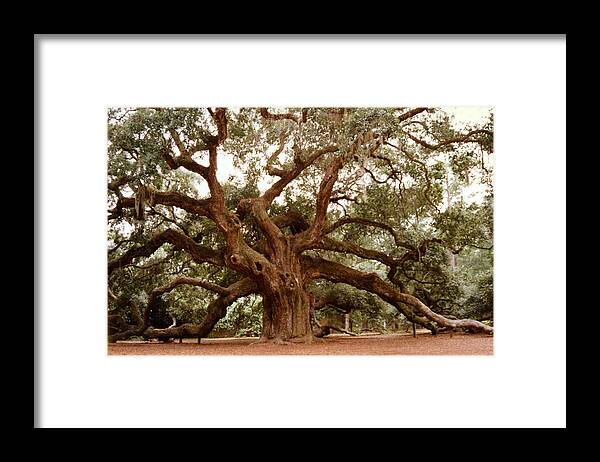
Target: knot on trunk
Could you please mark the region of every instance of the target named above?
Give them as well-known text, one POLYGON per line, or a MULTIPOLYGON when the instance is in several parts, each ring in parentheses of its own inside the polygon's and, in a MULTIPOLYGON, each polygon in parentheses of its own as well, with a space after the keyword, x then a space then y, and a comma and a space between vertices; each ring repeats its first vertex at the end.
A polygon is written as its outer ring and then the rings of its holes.
POLYGON ((229 257, 230 261, 233 265, 238 266, 243 265, 244 260, 242 256, 240 254, 236 254, 234 253, 229 257))
POLYGON ((263 270, 263 266, 261 262, 257 261, 255 261, 252 267, 253 272, 256 276, 257 275, 261 274, 263 270))
POLYGON ((250 198, 244 198, 239 201, 236 211, 236 214, 240 216, 244 217, 250 212, 252 203, 250 198))
POLYGON ((241 221, 238 216, 234 213, 229 213, 229 221, 235 229, 240 229, 242 225, 241 221))
POLYGON ((285 285, 286 289, 292 290, 296 289, 298 285, 296 279, 293 275, 288 272, 281 272, 280 274, 280 278, 285 285))

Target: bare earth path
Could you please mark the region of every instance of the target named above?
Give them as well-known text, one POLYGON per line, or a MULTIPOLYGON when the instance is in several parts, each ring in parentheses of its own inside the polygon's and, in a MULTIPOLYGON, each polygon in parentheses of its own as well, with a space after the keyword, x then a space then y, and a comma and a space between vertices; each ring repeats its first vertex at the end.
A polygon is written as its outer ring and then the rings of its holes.
POLYGON ((342 335, 329 336, 323 341, 308 345, 302 344, 275 345, 271 344, 251 344, 258 339, 248 338, 202 339, 201 344, 189 339, 183 343, 131 342, 120 342, 108 345, 108 355, 493 355, 493 337, 486 334, 440 334, 436 336, 421 331, 415 338, 410 334, 376 335, 353 337, 342 335))

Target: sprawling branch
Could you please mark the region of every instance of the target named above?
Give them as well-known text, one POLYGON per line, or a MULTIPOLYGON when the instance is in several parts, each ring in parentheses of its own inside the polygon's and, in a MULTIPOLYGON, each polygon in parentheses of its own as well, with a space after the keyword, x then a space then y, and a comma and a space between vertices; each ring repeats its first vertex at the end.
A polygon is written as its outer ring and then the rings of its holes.
POLYGON ((325 235, 329 234, 338 228, 344 225, 352 223, 357 224, 368 226, 376 227, 384 230, 391 234, 394 239, 396 246, 406 248, 410 250, 414 250, 414 247, 406 243, 402 240, 400 236, 391 226, 371 220, 360 218, 345 217, 337 221, 326 227, 323 233, 325 235))
POLYGON ((208 281, 201 279, 184 276, 179 276, 168 283, 153 290, 151 296, 156 298, 167 292, 168 292, 181 285, 189 285, 201 287, 207 290, 212 291, 221 295, 225 295, 229 293, 229 289, 223 287, 208 281))
POLYGON ((188 170, 196 173, 200 175, 206 179, 208 176, 208 167, 199 164, 191 158, 191 156, 182 155, 174 157, 166 149, 162 151, 162 156, 165 160, 167 164, 171 169, 175 170, 182 167, 188 170))
POLYGON ((299 124, 306 121, 307 111, 303 110, 300 116, 291 113, 275 114, 270 113, 267 108, 263 108, 258 109, 262 118, 270 120, 282 120, 286 119, 291 120, 299 124))
POLYGON ((405 121, 418 114, 427 110, 427 108, 421 107, 420 107, 408 111, 399 116, 398 120, 401 122, 405 121))
MULTIPOLYGON (((171 191, 167 192, 153 191, 153 204, 160 204, 170 206, 174 206, 198 215, 210 217, 212 216, 210 199, 195 199, 180 193, 171 191)), ((110 215, 108 219, 121 216, 123 208, 135 208, 135 197, 121 197, 118 201, 114 209, 109 210, 110 215)))
POLYGON ((184 234, 171 229, 166 230, 153 236, 148 242, 141 246, 130 249, 122 256, 113 260, 108 263, 108 272, 109 276, 114 270, 129 265, 136 257, 147 257, 151 255, 165 243, 170 243, 181 249, 186 250, 192 257, 195 262, 199 263, 206 262, 221 266, 224 265, 223 258, 223 252, 205 247, 198 244, 192 239, 184 234))
POLYGON ((338 263, 314 257, 303 256, 303 263, 308 274, 313 279, 321 278, 338 283, 345 283, 357 288, 373 293, 394 306, 411 321, 415 322, 435 332, 438 326, 452 328, 463 328, 492 334, 494 329, 478 321, 467 319, 457 320, 449 319, 434 312, 414 296, 402 292, 392 285, 387 283, 374 273, 366 273, 358 271, 338 263))
POLYGON ((350 242, 344 241, 340 241, 324 237, 317 241, 312 248, 332 251, 340 253, 351 254, 365 259, 377 261, 389 267, 387 276, 389 280, 403 290, 404 286, 402 282, 397 277, 397 270, 405 263, 409 261, 420 261, 430 247, 432 243, 443 243, 440 239, 434 238, 425 240, 417 247, 410 246, 409 244, 403 243, 403 247, 407 248, 410 250, 399 258, 395 258, 385 253, 365 248, 350 242))
POLYGON ((222 287, 218 285, 202 279, 194 278, 183 276, 179 276, 168 283, 152 290, 144 314, 144 323, 147 328, 149 326, 150 316, 159 298, 164 294, 171 291, 181 285, 190 285, 204 288, 204 289, 212 291, 222 296, 228 295, 231 289, 222 287))
POLYGON ((240 298, 257 292, 258 289, 255 283, 249 278, 244 278, 226 288, 224 293, 215 299, 208 305, 207 312, 203 320, 200 324, 184 324, 180 326, 163 329, 148 328, 144 333, 145 338, 158 338, 162 339, 173 338, 199 338, 206 337, 213 329, 217 322, 225 316, 227 312, 227 307, 240 298))
POLYGON ((109 332, 108 341, 112 343, 121 340, 125 340, 136 335, 141 335, 146 328, 146 324, 144 323, 144 319, 140 313, 140 310, 136 303, 130 299, 126 299, 122 297, 116 297, 109 287, 108 291, 109 299, 115 303, 120 310, 127 305, 133 319, 134 324, 126 324, 126 323, 120 314, 109 315, 108 319, 109 323, 109 332), (117 332, 110 333, 112 328, 114 331, 115 327, 119 331, 117 332))
POLYGON ((483 142, 477 138, 472 138, 472 136, 479 134, 484 134, 492 136, 492 132, 490 130, 482 129, 477 130, 473 130, 465 134, 439 142, 438 144, 431 144, 423 140, 416 137, 412 134, 408 132, 405 133, 411 140, 418 144, 431 150, 436 150, 440 148, 454 143, 469 142, 475 142, 480 144, 483 142))
POLYGON ((366 259, 378 261, 388 266, 396 265, 397 261, 386 253, 381 252, 364 248, 351 242, 334 240, 330 238, 324 237, 319 240, 314 246, 314 248, 342 253, 351 254, 366 259))

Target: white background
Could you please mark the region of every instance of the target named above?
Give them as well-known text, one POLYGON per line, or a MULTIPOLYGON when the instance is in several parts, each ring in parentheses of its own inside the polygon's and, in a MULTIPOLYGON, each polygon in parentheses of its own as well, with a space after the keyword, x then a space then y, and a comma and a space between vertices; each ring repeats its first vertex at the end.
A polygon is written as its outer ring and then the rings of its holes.
POLYGON ((47 427, 562 427, 566 425, 565 153, 566 145, 566 39, 420 39, 410 38, 317 40, 181 39, 89 39, 37 37, 38 165, 38 261, 42 280, 38 280, 37 335, 39 403, 36 426, 47 427), (108 357, 106 342, 106 110, 108 106, 210 106, 401 106, 482 105, 495 107, 496 204, 495 209, 495 356, 484 357, 201 357, 108 357))

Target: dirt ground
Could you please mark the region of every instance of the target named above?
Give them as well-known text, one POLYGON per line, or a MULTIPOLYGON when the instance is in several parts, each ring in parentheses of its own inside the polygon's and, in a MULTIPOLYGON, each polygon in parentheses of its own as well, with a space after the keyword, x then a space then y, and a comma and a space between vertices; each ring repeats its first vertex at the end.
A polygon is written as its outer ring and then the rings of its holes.
POLYGON ((196 340, 187 339, 181 344, 176 341, 172 343, 159 343, 155 341, 124 341, 108 345, 108 355, 493 355, 493 337, 486 334, 440 334, 433 336, 427 331, 417 332, 417 337, 413 338, 412 334, 372 335, 363 335, 356 337, 345 335, 331 335, 322 340, 312 344, 291 344, 281 345, 254 343, 259 339, 247 338, 203 339, 199 345, 196 340))

